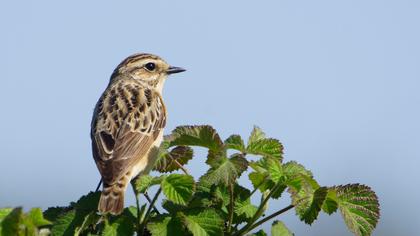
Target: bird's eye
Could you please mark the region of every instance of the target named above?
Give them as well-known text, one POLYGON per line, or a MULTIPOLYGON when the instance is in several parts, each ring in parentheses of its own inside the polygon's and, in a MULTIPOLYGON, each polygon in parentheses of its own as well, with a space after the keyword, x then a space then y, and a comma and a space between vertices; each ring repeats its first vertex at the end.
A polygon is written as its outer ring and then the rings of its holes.
POLYGON ((148 71, 152 71, 155 70, 156 65, 154 64, 156 63, 150 63, 152 62, 148 63, 145 65, 145 67, 148 71))

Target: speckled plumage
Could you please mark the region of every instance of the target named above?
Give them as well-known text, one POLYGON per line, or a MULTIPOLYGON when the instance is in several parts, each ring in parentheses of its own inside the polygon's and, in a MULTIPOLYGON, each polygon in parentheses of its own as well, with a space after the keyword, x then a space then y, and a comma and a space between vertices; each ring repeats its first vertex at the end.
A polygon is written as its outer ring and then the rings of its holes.
POLYGON ((103 189, 98 208, 100 213, 120 214, 123 208, 124 198, 124 193, 130 180, 139 174, 147 172, 152 168, 156 158, 157 150, 161 142, 166 121, 166 109, 161 95, 163 84, 168 74, 182 72, 181 67, 176 71, 164 61, 155 55, 147 54, 136 54, 124 60, 115 70, 111 77, 110 83, 96 104, 92 121, 91 130, 92 147, 94 159, 102 177, 103 183, 103 189), (145 65, 152 62, 156 68, 149 71, 145 65))

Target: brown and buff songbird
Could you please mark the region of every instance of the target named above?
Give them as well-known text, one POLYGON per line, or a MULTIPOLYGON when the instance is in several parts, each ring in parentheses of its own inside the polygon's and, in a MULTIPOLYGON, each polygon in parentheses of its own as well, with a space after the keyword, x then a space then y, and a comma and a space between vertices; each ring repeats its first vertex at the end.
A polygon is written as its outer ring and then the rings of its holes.
POLYGON ((124 207, 124 193, 131 179, 142 173, 146 173, 152 169, 155 161, 158 148, 162 140, 166 119, 166 109, 161 95, 164 83, 168 75, 185 71, 184 69, 177 67, 172 67, 159 57, 151 54, 136 54, 127 58, 118 65, 111 76, 109 84, 97 103, 94 112, 91 127, 91 133, 93 156, 102 178, 103 188, 97 210, 102 214, 110 213, 116 215, 121 213, 124 207))

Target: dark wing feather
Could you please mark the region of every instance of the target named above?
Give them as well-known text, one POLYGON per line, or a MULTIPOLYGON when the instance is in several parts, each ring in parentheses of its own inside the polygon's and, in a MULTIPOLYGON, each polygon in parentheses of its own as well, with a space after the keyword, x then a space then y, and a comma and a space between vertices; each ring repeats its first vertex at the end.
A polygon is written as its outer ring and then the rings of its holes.
POLYGON ((103 102, 102 106, 98 104, 96 110, 102 109, 95 112, 97 116, 92 123, 92 147, 96 163, 104 181, 111 185, 119 179, 138 162, 147 155, 149 150, 163 128, 166 122, 166 113, 164 105, 160 95, 156 92, 150 90, 133 84, 121 84, 110 88, 109 92, 104 94, 103 102), (112 96, 118 96, 114 99, 112 96))

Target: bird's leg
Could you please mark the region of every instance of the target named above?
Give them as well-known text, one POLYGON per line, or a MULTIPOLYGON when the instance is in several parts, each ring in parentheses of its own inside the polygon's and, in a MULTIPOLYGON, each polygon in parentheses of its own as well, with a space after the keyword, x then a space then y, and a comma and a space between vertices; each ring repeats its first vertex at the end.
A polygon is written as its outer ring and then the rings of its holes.
POLYGON ((101 178, 96 188, 95 192, 97 192, 99 189, 102 183, 102 178, 101 178))

